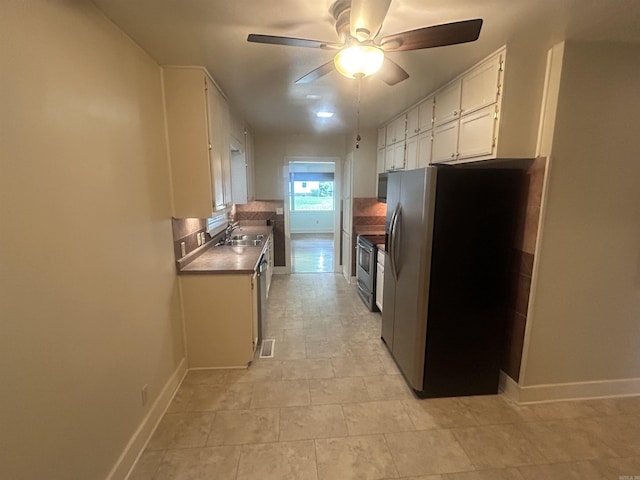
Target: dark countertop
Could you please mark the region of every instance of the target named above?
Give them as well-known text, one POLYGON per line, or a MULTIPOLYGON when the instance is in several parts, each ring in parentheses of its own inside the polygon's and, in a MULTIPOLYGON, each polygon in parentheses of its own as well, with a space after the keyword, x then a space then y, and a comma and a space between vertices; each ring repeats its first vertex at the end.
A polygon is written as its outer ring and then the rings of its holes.
POLYGON ((272 233, 273 227, 264 225, 264 227, 248 226, 243 226, 233 232, 234 235, 247 234, 265 234, 265 239, 261 245, 253 247, 221 246, 216 246, 212 240, 199 249, 193 252, 193 257, 189 256, 181 260, 182 265, 178 269, 178 274, 234 274, 243 273, 250 274, 254 272, 261 254, 266 243, 266 238, 272 233))

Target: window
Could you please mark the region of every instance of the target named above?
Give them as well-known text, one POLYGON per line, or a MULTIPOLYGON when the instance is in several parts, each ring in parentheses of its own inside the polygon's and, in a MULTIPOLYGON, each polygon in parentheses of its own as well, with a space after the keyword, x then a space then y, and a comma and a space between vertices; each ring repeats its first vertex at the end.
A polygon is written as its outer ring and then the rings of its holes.
POLYGON ((318 173, 296 172, 291 174, 290 179, 290 193, 291 197, 290 206, 291 211, 334 211, 334 184, 333 173, 318 173))

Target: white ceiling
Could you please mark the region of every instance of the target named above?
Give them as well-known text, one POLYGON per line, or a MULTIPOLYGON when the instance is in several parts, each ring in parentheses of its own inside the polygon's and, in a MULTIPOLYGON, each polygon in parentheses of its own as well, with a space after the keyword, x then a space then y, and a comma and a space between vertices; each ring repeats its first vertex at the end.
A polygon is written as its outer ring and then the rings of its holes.
MULTIPOLYGON (((245 40, 249 32, 314 39, 334 42, 338 39, 329 10, 331 0, 94 0, 99 8, 161 64, 205 66, 229 98, 233 110, 258 132, 302 133, 311 132, 346 133, 355 130, 357 83, 334 72, 308 85, 293 85, 296 79, 331 59, 333 52, 324 50, 249 43, 245 40), (315 112, 322 109, 336 111, 334 118, 327 120, 316 119, 315 112), (319 95, 320 99, 307 99, 308 94, 319 95)), ((593 41, 640 42, 640 0, 393 0, 380 34, 385 35, 436 24, 482 17, 484 22, 479 40, 473 43, 408 52, 389 53, 389 57, 411 74, 409 79, 394 86, 388 86, 374 76, 363 80, 361 88, 361 127, 376 126, 403 110, 505 43, 526 38, 548 47, 564 39, 593 41)))

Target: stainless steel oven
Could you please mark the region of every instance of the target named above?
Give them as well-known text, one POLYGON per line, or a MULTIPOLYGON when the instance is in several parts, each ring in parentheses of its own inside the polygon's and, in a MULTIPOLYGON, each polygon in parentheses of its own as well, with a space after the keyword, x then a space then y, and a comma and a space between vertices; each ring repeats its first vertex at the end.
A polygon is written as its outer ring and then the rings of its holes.
POLYGON ((358 236, 357 243, 357 253, 356 270, 358 294, 370 311, 376 311, 375 298, 376 258, 377 250, 374 244, 364 236, 358 236))

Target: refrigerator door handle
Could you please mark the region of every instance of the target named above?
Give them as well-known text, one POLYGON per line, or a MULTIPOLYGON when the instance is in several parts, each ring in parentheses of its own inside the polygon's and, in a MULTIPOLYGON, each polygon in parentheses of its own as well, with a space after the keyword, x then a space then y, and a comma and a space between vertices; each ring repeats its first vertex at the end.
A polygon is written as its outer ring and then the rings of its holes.
POLYGON ((398 218, 400 214, 400 206, 399 203, 393 213, 390 228, 390 236, 389 254, 391 271, 394 278, 397 282, 398 276, 397 277, 396 259, 396 247, 397 243, 396 233, 396 229, 398 218))
POLYGON ((397 211, 393 228, 393 239, 394 237, 393 246, 393 267, 392 265, 395 280, 397 281, 399 273, 397 265, 398 265, 398 259, 400 255, 399 249, 400 233, 399 226, 401 219, 402 213, 402 209, 400 203, 397 208, 397 211))
POLYGON ((389 225, 388 240, 387 250, 390 263, 390 268, 395 280, 395 271, 393 267, 394 257, 393 259, 394 245, 394 237, 393 239, 394 228, 398 206, 397 205, 392 214, 391 220, 389 225))

